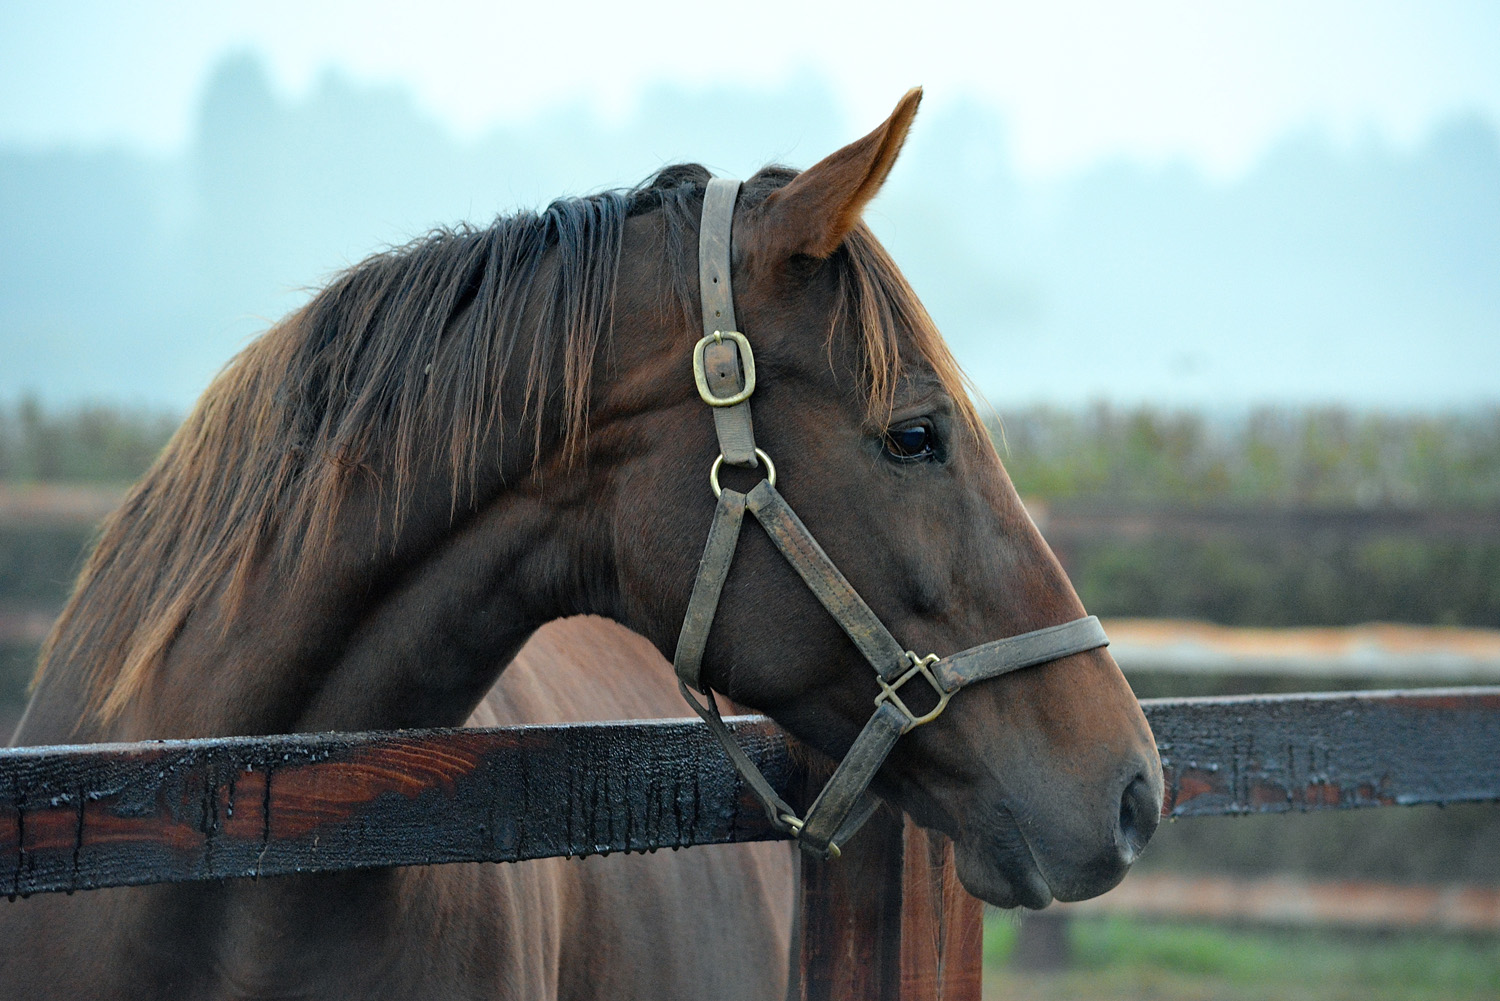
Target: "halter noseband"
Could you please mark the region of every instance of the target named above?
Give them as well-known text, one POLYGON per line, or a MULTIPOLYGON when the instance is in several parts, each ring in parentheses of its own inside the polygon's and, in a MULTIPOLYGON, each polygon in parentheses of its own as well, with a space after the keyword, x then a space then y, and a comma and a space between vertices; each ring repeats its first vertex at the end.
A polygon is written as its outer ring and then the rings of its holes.
POLYGON ((755 445, 749 401, 757 382, 749 340, 736 327, 730 281, 731 225, 740 181, 715 178, 707 183, 699 237, 699 275, 705 336, 694 346, 693 367, 699 394, 712 409, 721 453, 712 466, 710 481, 718 502, 675 652, 674 664, 683 696, 709 726, 777 829, 789 833, 810 855, 832 858, 879 804, 866 790, 900 735, 939 716, 954 693, 968 684, 1108 645, 1098 618, 1091 616, 975 646, 943 658, 905 650, 852 587, 776 489, 776 472, 769 456, 755 445), (702 657, 746 511, 758 521, 771 540, 874 668, 880 688, 875 711, 803 819, 781 798, 736 742, 723 722, 710 689, 701 676, 702 657), (746 494, 719 485, 718 472, 723 464, 751 468, 764 464, 766 477, 746 494), (919 676, 939 699, 932 710, 917 716, 901 698, 901 688, 919 676), (705 703, 694 697, 693 689, 705 696, 705 703))

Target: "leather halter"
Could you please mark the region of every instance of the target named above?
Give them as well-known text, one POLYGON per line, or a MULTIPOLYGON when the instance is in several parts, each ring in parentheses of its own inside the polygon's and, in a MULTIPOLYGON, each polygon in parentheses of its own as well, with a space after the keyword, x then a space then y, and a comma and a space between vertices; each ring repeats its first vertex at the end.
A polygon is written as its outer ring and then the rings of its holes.
POLYGON ((775 487, 776 473, 769 456, 755 445, 749 402, 756 383, 753 351, 735 321, 730 280, 733 210, 741 182, 715 178, 707 184, 699 236, 699 270, 704 336, 693 349, 694 373, 700 395, 712 409, 721 451, 709 477, 718 500, 673 662, 683 696, 709 726, 775 826, 797 840, 804 851, 821 858, 832 857, 879 805, 867 787, 901 735, 938 717, 954 693, 968 684, 1108 645, 1098 618, 1091 616, 975 646, 946 657, 921 656, 901 646, 832 562, 775 487), (881 691, 875 700, 875 711, 803 819, 782 799, 736 742, 720 716, 712 692, 701 676, 702 656, 747 510, 760 523, 770 539, 874 668, 881 691), (751 468, 764 465, 766 477, 746 494, 718 486, 718 471, 723 464, 751 468), (936 693, 937 706, 917 716, 900 697, 902 686, 919 677, 936 693))

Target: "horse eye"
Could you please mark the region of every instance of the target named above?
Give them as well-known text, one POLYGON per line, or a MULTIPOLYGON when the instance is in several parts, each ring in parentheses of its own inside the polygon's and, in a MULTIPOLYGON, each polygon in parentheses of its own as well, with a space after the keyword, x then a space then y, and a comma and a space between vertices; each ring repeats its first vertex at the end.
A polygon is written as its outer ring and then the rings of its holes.
POLYGON ((903 461, 925 460, 935 457, 934 438, 931 427, 924 423, 914 423, 889 429, 885 434, 884 448, 887 455, 892 458, 903 461))

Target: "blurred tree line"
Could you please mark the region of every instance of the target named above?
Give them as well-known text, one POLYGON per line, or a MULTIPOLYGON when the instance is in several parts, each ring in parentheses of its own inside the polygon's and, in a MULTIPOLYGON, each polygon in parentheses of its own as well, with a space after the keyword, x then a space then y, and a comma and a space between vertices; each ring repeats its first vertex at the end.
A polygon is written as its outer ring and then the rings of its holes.
MULTIPOLYGON (((1099 406, 1080 411, 1041 407, 1017 410, 991 422, 992 432, 1016 487, 1025 498, 1057 503, 1358 507, 1485 507, 1500 505, 1500 407, 1449 414, 1380 414, 1339 409, 1259 409, 1242 416, 1209 417, 1197 412, 1099 406)), ((177 427, 179 415, 99 404, 48 410, 32 397, 11 405, 0 403, 0 482, 129 482, 141 475, 177 427)))
MULTIPOLYGON (((1197 413, 1099 406, 1081 412, 1042 408, 1019 411, 992 428, 1019 493, 1060 509, 1110 506, 1351 510, 1422 509, 1500 510, 1500 408, 1448 414, 1383 414, 1334 409, 1261 409, 1242 416, 1213 418, 1197 413)), ((1284 626, 1341 625, 1378 621, 1500 627, 1500 538, 1432 538, 1395 532, 1238 535, 1228 531, 1209 539, 1164 535, 1126 540, 1102 538, 1070 547, 1064 560, 1086 606, 1102 615, 1194 618, 1234 625, 1284 626)))
POLYGON ((1049 501, 1339 507, 1486 507, 1500 503, 1500 407, 1445 415, 1354 412, 1346 409, 1257 409, 1244 416, 1213 418, 1199 413, 1098 406, 1080 412, 1042 407, 1015 412, 992 424, 993 435, 1021 496, 1049 501))
POLYGON ((0 482, 17 483, 46 482, 99 483, 129 483, 139 477, 159 453, 179 423, 180 417, 157 411, 122 408, 99 404, 60 410, 46 410, 35 398, 27 397, 12 406, 0 405, 0 482))

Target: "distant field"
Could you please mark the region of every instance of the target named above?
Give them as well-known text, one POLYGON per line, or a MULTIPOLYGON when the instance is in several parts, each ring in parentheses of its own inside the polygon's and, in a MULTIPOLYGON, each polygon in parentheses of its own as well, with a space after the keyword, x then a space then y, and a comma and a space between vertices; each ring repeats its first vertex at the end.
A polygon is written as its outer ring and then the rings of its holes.
POLYGON ((1500 937, 1467 937, 1425 934, 1355 934, 1316 930, 1280 931, 1183 923, 1133 921, 1116 917, 1076 919, 1071 929, 1072 961, 1068 969, 1054 973, 1023 972, 1010 966, 1021 916, 992 912, 985 921, 985 1001, 1373 1001, 1491 1001, 1500 996, 1500 937))

